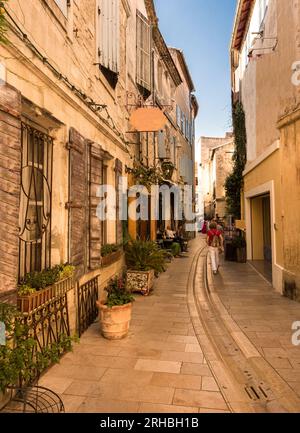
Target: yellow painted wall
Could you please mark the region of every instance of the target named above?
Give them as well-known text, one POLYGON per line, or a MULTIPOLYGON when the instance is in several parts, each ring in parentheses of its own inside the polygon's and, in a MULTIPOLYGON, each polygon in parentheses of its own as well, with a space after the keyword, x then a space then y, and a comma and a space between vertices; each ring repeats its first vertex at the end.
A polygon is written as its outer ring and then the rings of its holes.
POLYGON ((275 194, 274 198, 275 214, 275 219, 274 224, 276 225, 275 236, 276 254, 277 264, 283 266, 283 224, 282 211, 281 190, 282 192, 281 181, 282 172, 284 172, 284 167, 281 168, 281 163, 280 152, 277 150, 259 165, 246 175, 244 179, 244 190, 245 196, 250 191, 263 185, 271 181, 274 181, 274 188, 275 194))
POLYGON ((286 270, 296 276, 298 280, 300 292, 300 233, 299 229, 300 225, 300 110, 298 109, 292 114, 284 119, 281 126, 281 140, 282 144, 281 151, 281 163, 283 168, 282 173, 282 199, 284 238, 283 246, 284 262, 284 266, 286 270))
POLYGON ((252 222, 251 220, 252 226, 252 248, 253 260, 264 260, 263 230, 262 217, 262 197, 258 197, 251 200, 251 216, 252 222))

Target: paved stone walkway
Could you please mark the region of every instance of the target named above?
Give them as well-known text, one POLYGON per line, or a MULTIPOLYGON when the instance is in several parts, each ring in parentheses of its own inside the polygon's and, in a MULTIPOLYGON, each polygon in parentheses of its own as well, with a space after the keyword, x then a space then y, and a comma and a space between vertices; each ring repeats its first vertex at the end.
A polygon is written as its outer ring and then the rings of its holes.
POLYGON ((300 397, 300 346, 292 346, 292 323, 300 320, 300 304, 290 300, 275 292, 271 285, 263 278, 257 272, 250 264, 241 264, 225 262, 221 268, 219 276, 214 278, 215 290, 231 316, 239 326, 259 352, 300 397))
POLYGON ((191 243, 190 251, 185 258, 176 259, 170 264, 167 272, 161 275, 155 284, 153 295, 149 297, 137 297, 133 310, 133 317, 128 338, 118 342, 107 341, 101 336, 98 322, 94 324, 83 336, 79 345, 75 345, 74 352, 64 356, 60 364, 53 367, 40 379, 40 384, 50 388, 60 394, 65 404, 66 412, 93 412, 100 413, 111 412, 178 413, 217 412, 229 411, 212 373, 204 357, 195 334, 187 306, 187 282, 194 254, 199 246, 198 240, 191 243))
MULTIPOLYGON (((170 264, 167 272, 163 274, 156 280, 153 294, 148 297, 137 296, 133 311, 133 317, 128 337, 121 341, 112 342, 104 339, 100 333, 99 324, 95 323, 82 337, 80 344, 75 345, 74 352, 66 355, 59 364, 51 368, 41 379, 40 384, 52 389, 61 395, 67 412, 92 412, 101 413, 124 412, 164 413, 230 412, 229 408, 211 370, 210 365, 215 369, 217 364, 211 361, 206 345, 207 338, 203 328, 199 321, 195 320, 197 309, 191 306, 191 292, 187 290, 190 271, 195 253, 205 242, 201 237, 191 243, 189 252, 185 258, 176 259, 170 264), (206 360, 196 336, 195 330, 207 356, 206 360), (195 329, 189 312, 188 303, 190 307, 195 329)), ((292 345, 292 323, 300 320, 300 305, 281 296, 250 265, 225 262, 220 269, 220 274, 213 278, 214 288, 222 304, 227 310, 231 319, 245 334, 273 371, 277 372, 288 386, 287 397, 292 389, 300 398, 300 346, 296 347, 292 345)), ((200 271, 195 284, 202 284, 203 275, 200 271)), ((218 376, 218 383, 224 387, 224 380, 218 376)), ((236 407, 230 400, 231 407, 236 407)))

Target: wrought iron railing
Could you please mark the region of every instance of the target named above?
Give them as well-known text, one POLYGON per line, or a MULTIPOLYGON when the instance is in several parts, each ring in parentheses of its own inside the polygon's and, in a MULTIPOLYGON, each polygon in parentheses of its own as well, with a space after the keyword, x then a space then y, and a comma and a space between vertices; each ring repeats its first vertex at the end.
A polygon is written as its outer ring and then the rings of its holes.
POLYGON ((36 309, 28 313, 23 313, 24 323, 28 328, 29 332, 29 338, 33 338, 37 342, 36 350, 42 351, 46 348, 50 348, 54 344, 58 344, 63 335, 70 337, 69 315, 68 311, 67 292, 66 294, 52 299, 36 309))
POLYGON ((98 310, 96 304, 97 299, 98 301, 98 279, 97 277, 78 287, 78 331, 79 337, 87 330, 89 326, 93 324, 97 318, 98 314, 98 310))
POLYGON ((71 349, 71 341, 68 308, 67 292, 64 295, 53 298, 37 308, 29 312, 18 312, 11 323, 9 332, 6 332, 6 345, 12 349, 17 348, 25 340, 34 342, 26 347, 22 352, 27 360, 25 364, 21 363, 25 370, 19 370, 19 378, 16 387, 21 388, 35 385, 44 369, 50 367, 53 363, 57 362, 64 353, 71 349))

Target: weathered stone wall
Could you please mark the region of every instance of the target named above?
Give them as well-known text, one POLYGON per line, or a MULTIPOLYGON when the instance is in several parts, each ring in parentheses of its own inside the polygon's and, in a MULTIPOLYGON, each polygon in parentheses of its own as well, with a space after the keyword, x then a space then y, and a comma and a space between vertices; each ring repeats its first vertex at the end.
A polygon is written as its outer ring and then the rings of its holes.
POLYGON ((200 181, 204 187, 204 206, 205 214, 208 219, 216 216, 217 215, 222 218, 226 216, 225 187, 224 187, 227 176, 231 173, 233 165, 232 159, 234 148, 233 138, 228 135, 225 137, 202 137, 201 142, 202 166, 201 170, 200 181))

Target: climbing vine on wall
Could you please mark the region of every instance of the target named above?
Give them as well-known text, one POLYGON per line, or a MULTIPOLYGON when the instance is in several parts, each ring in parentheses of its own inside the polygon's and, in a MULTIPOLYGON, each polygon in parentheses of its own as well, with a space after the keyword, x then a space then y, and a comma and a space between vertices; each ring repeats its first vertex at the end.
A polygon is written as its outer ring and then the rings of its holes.
POLYGON ((7 24, 5 14, 5 9, 4 7, 7 0, 4 0, 0 1, 0 44, 4 44, 7 43, 6 33, 7 29, 7 24))
POLYGON ((241 219, 241 192, 243 188, 243 173, 247 160, 247 154, 246 150, 247 140, 245 120, 245 113, 241 102, 237 102, 233 108, 232 118, 233 116, 233 129, 235 140, 235 151, 233 157, 233 171, 227 178, 225 184, 226 197, 227 213, 231 215, 236 219, 241 219))

